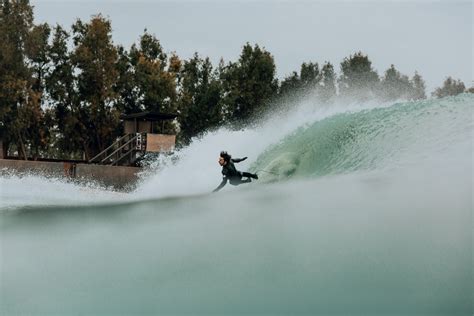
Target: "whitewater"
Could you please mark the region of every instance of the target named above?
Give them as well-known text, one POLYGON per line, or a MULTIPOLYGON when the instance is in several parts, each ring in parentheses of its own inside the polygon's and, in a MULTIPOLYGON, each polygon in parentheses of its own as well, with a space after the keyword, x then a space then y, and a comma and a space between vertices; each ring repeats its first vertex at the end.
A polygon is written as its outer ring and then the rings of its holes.
POLYGON ((323 105, 308 98, 276 106, 279 113, 267 116, 254 126, 237 131, 223 128, 210 132, 173 154, 149 161, 135 189, 127 194, 88 184, 71 183, 38 175, 0 176, 0 315, 211 314, 404 314, 473 315, 473 177, 474 95, 462 94, 454 97, 405 102, 341 102, 323 105), (239 170, 257 172, 260 180, 236 187, 228 184, 220 193, 210 193, 221 181, 218 153, 224 149, 237 158, 248 156, 247 160, 236 165, 239 170))

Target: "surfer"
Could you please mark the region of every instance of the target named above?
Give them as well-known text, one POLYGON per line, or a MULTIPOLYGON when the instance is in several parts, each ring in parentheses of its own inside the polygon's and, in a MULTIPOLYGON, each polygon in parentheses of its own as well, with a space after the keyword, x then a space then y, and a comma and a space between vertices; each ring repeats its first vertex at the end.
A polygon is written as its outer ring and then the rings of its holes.
POLYGON ((223 180, 217 188, 212 192, 216 192, 223 188, 226 184, 228 180, 231 185, 238 185, 244 183, 248 183, 252 181, 251 178, 258 179, 257 174, 253 174, 248 172, 242 172, 237 170, 234 163, 238 163, 248 158, 246 157, 240 159, 236 158, 232 158, 226 151, 222 151, 219 158, 218 162, 222 167, 223 180), (245 180, 241 179, 246 176, 245 180))

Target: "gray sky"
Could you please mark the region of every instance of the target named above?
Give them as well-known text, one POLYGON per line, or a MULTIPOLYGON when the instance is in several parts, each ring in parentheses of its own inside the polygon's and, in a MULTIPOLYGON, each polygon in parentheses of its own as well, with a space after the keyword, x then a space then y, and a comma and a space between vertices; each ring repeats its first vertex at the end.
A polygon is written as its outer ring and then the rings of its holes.
POLYGON ((473 86, 473 1, 255 1, 175 1, 89 0, 85 1, 71 0, 33 0, 36 22, 57 23, 68 29, 77 18, 88 21, 93 14, 101 13, 112 21, 114 43, 124 45, 127 49, 136 41, 146 28, 159 39, 166 52, 174 51, 182 58, 189 58, 196 51, 202 56, 209 56, 216 66, 221 56, 226 61, 236 61, 244 44, 248 42, 265 47, 274 56, 277 68, 277 74, 280 79, 299 69, 302 62, 312 61, 321 64, 326 61, 333 63, 337 71, 343 58, 360 50, 368 55, 380 76, 393 63, 397 69, 411 77, 416 70, 425 78, 428 94, 441 84, 448 75, 461 80, 468 86, 473 86))

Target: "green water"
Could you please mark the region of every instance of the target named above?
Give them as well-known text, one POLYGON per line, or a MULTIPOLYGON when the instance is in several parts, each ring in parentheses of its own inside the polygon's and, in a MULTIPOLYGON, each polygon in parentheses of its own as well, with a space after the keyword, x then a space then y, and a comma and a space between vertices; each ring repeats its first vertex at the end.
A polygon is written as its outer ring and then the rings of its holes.
MULTIPOLYGON (((230 187, 218 194, 201 193, 208 185, 219 184, 214 175, 195 182, 194 195, 178 194, 184 175, 199 178, 201 170, 190 169, 184 153, 181 161, 145 181, 135 193, 102 197, 96 191, 68 188, 62 193, 54 181, 39 178, 2 178, 2 198, 10 204, 3 203, 0 215, 0 314, 5 315, 211 315, 292 315, 297 314, 320 315, 382 315, 473 315, 473 264, 472 113, 474 98, 468 94, 454 98, 400 104, 354 112, 344 112, 303 124, 264 148, 249 165, 248 169, 261 170, 261 181, 247 186, 230 187), (21 204, 14 192, 42 182, 43 194, 28 194, 28 203, 21 204), (168 197, 155 198, 147 192, 158 192, 165 184, 172 194, 168 197), (58 196, 76 193, 76 200, 67 203, 58 196)), ((212 135, 190 146, 192 160, 196 161, 199 151, 220 146, 219 139, 212 135)), ((252 131, 241 137, 259 143, 252 131)), ((216 168, 214 160, 208 171, 203 165, 205 173, 216 168)))

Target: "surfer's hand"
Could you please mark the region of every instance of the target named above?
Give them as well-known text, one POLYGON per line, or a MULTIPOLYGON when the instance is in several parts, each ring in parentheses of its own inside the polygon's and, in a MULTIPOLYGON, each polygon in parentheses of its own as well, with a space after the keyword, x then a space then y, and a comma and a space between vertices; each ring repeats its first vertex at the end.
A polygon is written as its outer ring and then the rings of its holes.
POLYGON ((247 159, 249 157, 244 157, 243 156, 242 161, 247 159))

